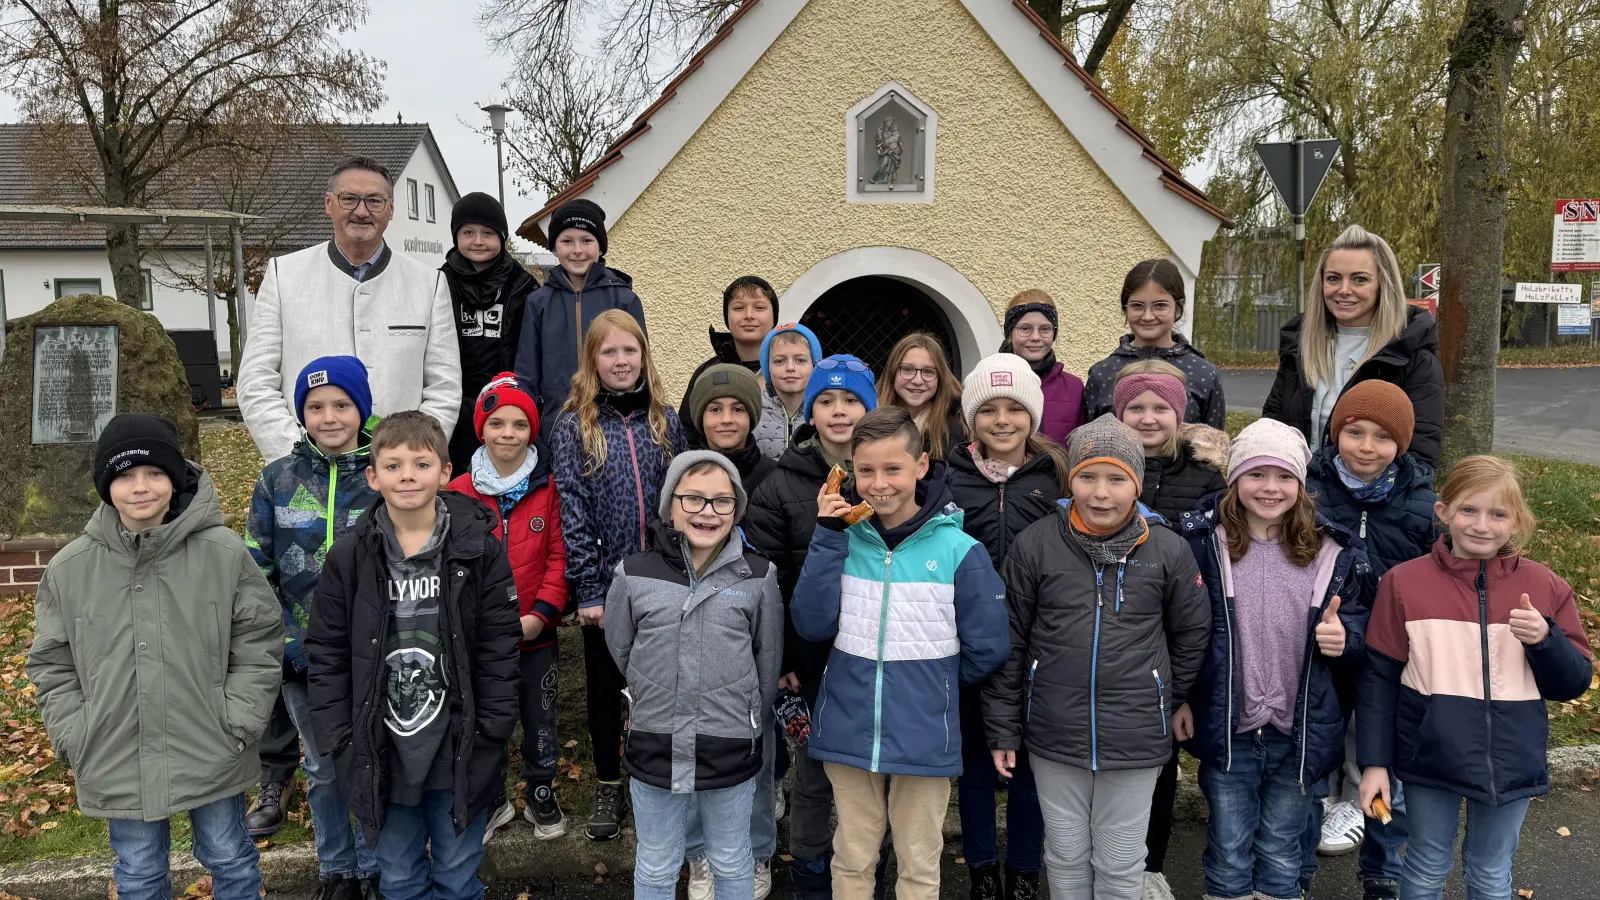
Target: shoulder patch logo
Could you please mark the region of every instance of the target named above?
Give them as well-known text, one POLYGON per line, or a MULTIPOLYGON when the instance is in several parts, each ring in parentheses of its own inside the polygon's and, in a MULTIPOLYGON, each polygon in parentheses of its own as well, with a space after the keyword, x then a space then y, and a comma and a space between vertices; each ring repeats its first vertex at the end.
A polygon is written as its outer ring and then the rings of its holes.
POLYGON ((990 374, 991 387, 1009 387, 1014 386, 1013 377, 1012 373, 1004 371, 995 371, 990 374))
POLYGON ((314 388, 328 384, 328 374, 326 370, 321 370, 313 372, 307 374, 307 388, 314 388))
POLYGON ((546 521, 541 517, 536 516, 530 519, 529 525, 531 533, 543 533, 546 527, 546 521))
POLYGON ((1204 583, 1201 574, 1197 572, 1195 578, 1196 584, 1198 588, 1204 588, 1204 583))
POLYGON ((933 560, 929 560, 926 564, 926 569, 931 572, 936 571, 938 566, 937 561, 933 560))

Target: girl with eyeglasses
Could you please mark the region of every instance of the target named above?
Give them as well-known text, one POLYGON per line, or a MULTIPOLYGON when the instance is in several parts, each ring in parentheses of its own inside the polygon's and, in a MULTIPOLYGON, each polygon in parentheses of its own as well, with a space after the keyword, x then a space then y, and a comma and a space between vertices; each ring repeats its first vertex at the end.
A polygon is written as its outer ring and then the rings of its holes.
POLYGON ((691 831, 696 832, 715 895, 723 900, 753 900, 755 886, 751 816, 764 775, 770 785, 771 709, 777 693, 785 621, 774 565, 747 548, 733 531, 748 502, 736 467, 719 452, 700 450, 679 454, 665 474, 648 548, 624 559, 608 592, 605 640, 617 668, 625 673, 629 698, 629 731, 623 760, 631 776, 637 838, 634 895, 638 900, 672 900, 691 831))
POLYGON ((1077 376, 1065 371, 1064 366, 1055 359, 1054 344, 1059 331, 1058 314, 1053 298, 1043 290, 1029 288, 1011 299, 1004 317, 1005 340, 1000 347, 1000 353, 1013 353, 1023 358, 1041 382, 1044 398, 1042 418, 1037 427, 1038 432, 1063 446, 1072 430, 1085 422, 1084 384, 1077 376))
POLYGON ((580 363, 552 437, 556 481, 567 553, 569 604, 576 604, 583 631, 589 727, 598 787, 586 828, 590 840, 610 840, 619 836, 625 811, 621 782, 621 691, 627 685, 606 647, 606 597, 619 559, 649 549, 648 523, 670 461, 685 450, 685 440, 675 412, 666 405, 644 332, 635 318, 621 310, 607 310, 595 318, 584 340, 580 363))
POLYGON ((911 414, 924 438, 924 451, 935 457, 944 457, 966 437, 961 411, 961 383, 950 369, 944 349, 937 338, 926 332, 917 331, 907 335, 898 341, 889 355, 884 378, 878 387, 878 406, 892 405, 904 408, 911 414))
POLYGON ((1129 329, 1111 355, 1090 368, 1084 403, 1090 420, 1114 410, 1114 393, 1118 373, 1128 364, 1143 359, 1160 359, 1179 369, 1184 376, 1189 400, 1182 420, 1221 429, 1226 428, 1226 404, 1219 372, 1175 327, 1184 312, 1186 295, 1183 277, 1175 264, 1164 258, 1140 261, 1127 273, 1121 292, 1121 304, 1129 329))

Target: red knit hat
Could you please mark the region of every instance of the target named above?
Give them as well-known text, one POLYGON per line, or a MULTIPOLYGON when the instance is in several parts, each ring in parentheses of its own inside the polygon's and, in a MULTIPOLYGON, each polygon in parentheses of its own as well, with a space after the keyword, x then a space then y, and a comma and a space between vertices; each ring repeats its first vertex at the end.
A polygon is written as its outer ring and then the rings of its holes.
POLYGON ((1412 402, 1402 389, 1391 383, 1373 378, 1358 383, 1347 390, 1337 403, 1330 417, 1331 442, 1337 446, 1337 436, 1344 425, 1357 420, 1368 420, 1375 423, 1390 435, 1397 445, 1397 454, 1406 454, 1412 439, 1415 425, 1414 408, 1412 402))
POLYGON ((483 431, 485 423, 494 410, 501 406, 508 405, 521 409, 528 417, 531 435, 537 436, 540 428, 540 420, 536 405, 532 397, 522 389, 514 373, 502 372, 487 383, 477 398, 473 418, 474 431, 479 441, 483 441, 483 431))

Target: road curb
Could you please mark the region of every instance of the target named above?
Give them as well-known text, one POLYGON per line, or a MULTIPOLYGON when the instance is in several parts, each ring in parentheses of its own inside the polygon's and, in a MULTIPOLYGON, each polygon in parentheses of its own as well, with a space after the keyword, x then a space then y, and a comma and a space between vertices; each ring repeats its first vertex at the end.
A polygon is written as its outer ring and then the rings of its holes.
MULTIPOLYGON (((635 848, 631 829, 613 842, 598 843, 587 840, 576 823, 567 836, 550 841, 535 841, 531 827, 518 821, 500 832, 489 846, 481 873, 487 881, 533 883, 559 877, 596 877, 600 865, 607 877, 624 877, 631 872, 635 848)), ((0 892, 41 900, 104 900, 112 873, 111 859, 102 857, 36 861, 24 866, 0 868, 0 892)), ((261 853, 261 866, 269 891, 304 891, 314 886, 318 876, 314 845, 308 842, 271 847, 261 853)), ((1567 791, 1600 780, 1600 745, 1557 748, 1548 753, 1552 788, 1567 791)), ((1175 818, 1178 823, 1195 824, 1206 820, 1206 805, 1191 774, 1179 783, 1175 818)), ((177 895, 206 872, 190 853, 180 852, 171 855, 172 881, 177 895)), ((945 841, 958 853, 960 835, 958 816, 949 815, 945 824, 945 841)))

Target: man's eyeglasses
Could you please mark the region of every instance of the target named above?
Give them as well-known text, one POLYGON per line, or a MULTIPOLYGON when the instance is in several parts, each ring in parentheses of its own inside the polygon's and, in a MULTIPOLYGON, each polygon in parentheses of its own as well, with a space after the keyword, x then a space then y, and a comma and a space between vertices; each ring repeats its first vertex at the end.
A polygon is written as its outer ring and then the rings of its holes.
POLYGON ((701 513, 709 503, 715 513, 719 515, 731 515, 736 509, 736 497, 722 496, 711 498, 699 495, 687 495, 673 494, 683 511, 690 514, 701 513))
POLYGON ((901 365, 897 370, 900 380, 909 381, 919 379, 926 381, 935 381, 938 377, 938 372, 935 368, 919 367, 908 365, 901 365))
POLYGON ((390 198, 378 195, 364 196, 348 193, 340 193, 335 195, 341 208, 347 211, 354 211, 358 205, 365 205, 368 211, 374 213, 382 212, 390 202, 390 198))
POLYGON ((842 366, 851 371, 860 372, 869 372, 869 366, 857 359, 842 361, 836 358, 828 357, 815 364, 817 369, 830 370, 842 366))

